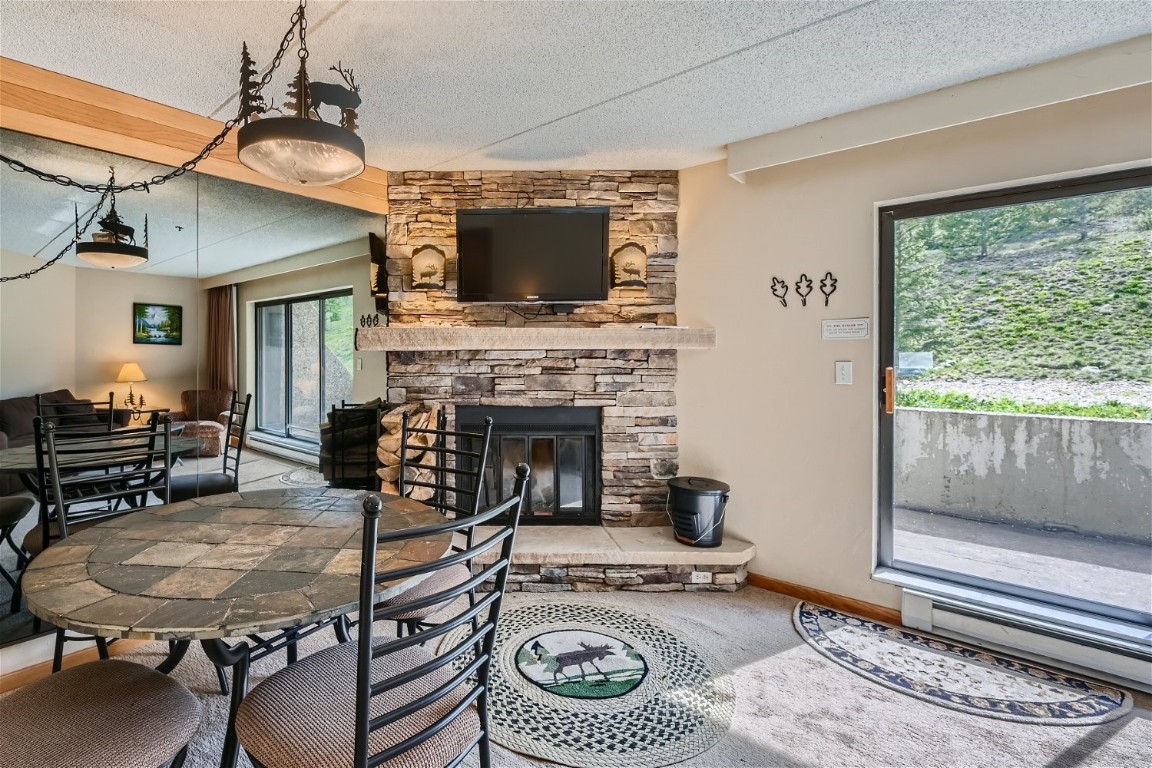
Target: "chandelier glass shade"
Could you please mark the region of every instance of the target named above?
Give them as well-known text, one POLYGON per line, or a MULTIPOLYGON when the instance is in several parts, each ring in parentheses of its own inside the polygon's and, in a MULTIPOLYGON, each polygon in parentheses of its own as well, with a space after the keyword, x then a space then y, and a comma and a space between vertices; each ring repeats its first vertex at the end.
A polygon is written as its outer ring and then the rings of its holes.
POLYGON ((94 242, 76 242, 76 253, 79 258, 94 265, 107 268, 130 268, 148 262, 148 248, 117 242, 94 242))
POLYGON ((272 117, 254 120, 240 128, 237 136, 239 160, 247 167, 266 176, 286 183, 313 186, 332 185, 357 176, 365 169, 365 147, 361 138, 354 133, 333 123, 298 117, 272 117))

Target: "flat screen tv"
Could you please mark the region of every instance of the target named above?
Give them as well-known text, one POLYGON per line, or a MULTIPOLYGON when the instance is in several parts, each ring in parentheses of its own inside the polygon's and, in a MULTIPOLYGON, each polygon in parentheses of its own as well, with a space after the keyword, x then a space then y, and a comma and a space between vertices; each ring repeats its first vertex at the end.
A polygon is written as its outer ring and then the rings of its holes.
POLYGON ((577 208, 464 209, 457 211, 458 282, 458 300, 462 302, 570 303, 603 301, 607 299, 609 282, 608 251, 608 207, 587 207, 577 208))

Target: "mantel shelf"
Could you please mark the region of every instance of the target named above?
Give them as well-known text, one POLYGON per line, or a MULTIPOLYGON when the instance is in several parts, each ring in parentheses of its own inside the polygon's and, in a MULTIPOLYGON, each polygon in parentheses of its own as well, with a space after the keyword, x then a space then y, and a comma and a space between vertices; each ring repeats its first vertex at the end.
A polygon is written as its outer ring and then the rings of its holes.
POLYGON ((357 329, 356 348, 363 351, 524 350, 592 349, 599 350, 644 349, 706 349, 715 347, 715 329, 674 326, 641 327, 631 326, 579 327, 517 327, 471 326, 467 327, 397 325, 384 327, 357 329))

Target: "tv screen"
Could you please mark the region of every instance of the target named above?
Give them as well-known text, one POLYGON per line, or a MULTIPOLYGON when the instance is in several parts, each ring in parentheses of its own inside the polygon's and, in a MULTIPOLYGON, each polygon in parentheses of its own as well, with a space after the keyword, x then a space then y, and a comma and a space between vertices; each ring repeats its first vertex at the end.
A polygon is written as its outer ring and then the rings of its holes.
POLYGON ((457 210, 458 300, 464 302, 586 302, 607 300, 608 294, 608 207, 569 208, 469 209, 457 210))

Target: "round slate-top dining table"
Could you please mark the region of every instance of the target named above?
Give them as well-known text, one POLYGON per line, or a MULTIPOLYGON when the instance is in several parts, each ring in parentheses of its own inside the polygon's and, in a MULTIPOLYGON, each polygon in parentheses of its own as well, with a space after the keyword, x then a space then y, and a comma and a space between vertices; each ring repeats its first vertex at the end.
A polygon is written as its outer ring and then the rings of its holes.
MULTIPOLYGON (((171 672, 193 640, 198 640, 215 665, 233 668, 232 698, 221 767, 235 766, 238 750, 234 729, 235 714, 246 691, 249 660, 286 648, 292 661, 299 628, 311 626, 311 631, 335 619, 338 635, 347 631, 339 618, 358 609, 365 490, 296 487, 223 494, 149 508, 108 520, 51 545, 26 568, 23 584, 29 611, 59 627, 108 638, 175 640, 172 657, 158 668, 171 672), (230 645, 224 638, 247 638, 230 645), (271 640, 254 636, 272 632, 271 640)), ((377 572, 419 565, 441 559, 451 548, 451 533, 437 533, 377 547, 377 572)), ((378 522, 380 532, 419 528, 445 522, 439 512, 415 500, 375 493, 384 503, 378 522)), ((413 585, 411 580, 380 584, 380 599, 393 596, 413 585)))
MULTIPOLYGON (((61 628, 107 637, 169 640, 234 637, 297 626, 349 613, 357 608, 361 559, 362 503, 368 492, 325 488, 294 488, 223 494, 149 508, 105 521, 54 544, 33 560, 23 577, 30 612, 61 628)), ((443 534, 378 548, 378 571, 417 565, 440 558, 450 549, 451 535, 443 534)), ((414 500, 379 494, 384 503, 380 519, 380 532, 442 524, 441 514, 414 500)), ((405 584, 393 584, 384 591, 399 592, 405 584)))

